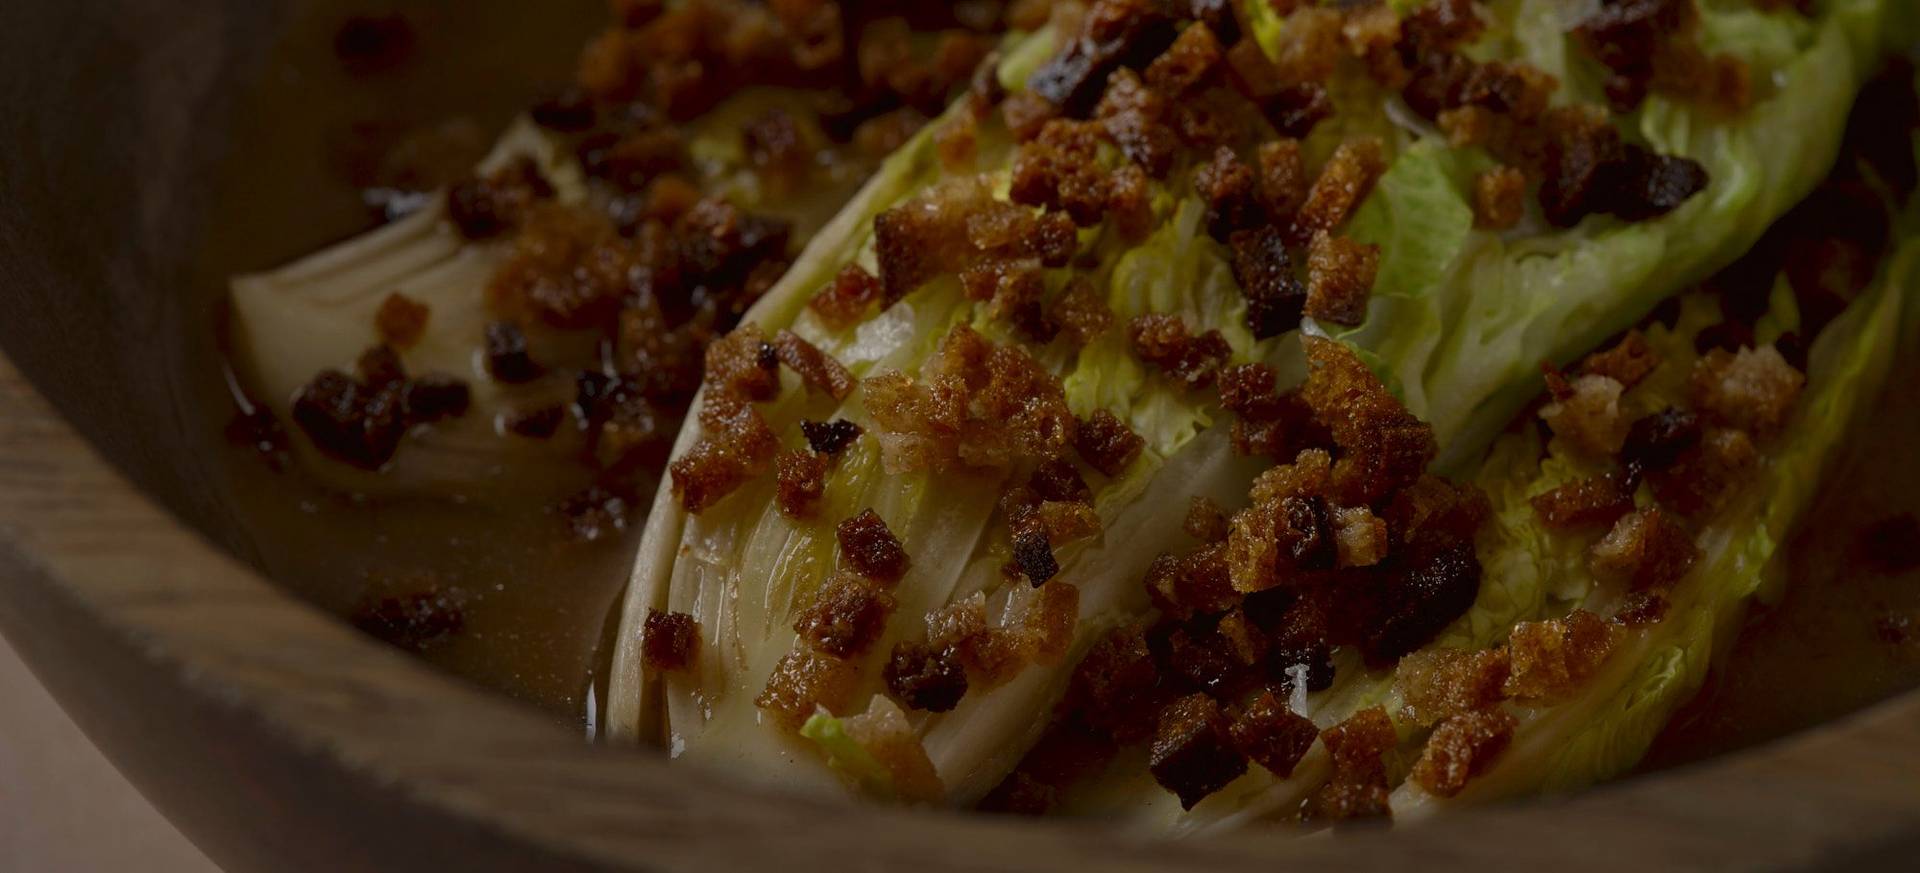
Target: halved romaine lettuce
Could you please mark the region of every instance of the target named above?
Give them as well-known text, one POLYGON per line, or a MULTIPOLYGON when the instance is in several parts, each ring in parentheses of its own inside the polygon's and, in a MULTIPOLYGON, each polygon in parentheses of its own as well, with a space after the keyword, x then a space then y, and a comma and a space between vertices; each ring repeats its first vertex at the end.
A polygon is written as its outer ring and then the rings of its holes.
MULTIPOLYGON (((555 444, 500 438, 495 417, 518 408, 571 400, 571 381, 559 377, 511 387, 487 378, 476 354, 489 319, 484 292, 493 274, 509 255, 505 244, 476 244, 463 239, 446 219, 445 198, 435 197, 414 214, 270 272, 237 277, 232 284, 235 361, 249 390, 284 422, 299 389, 328 367, 351 373, 357 356, 379 342, 374 317, 389 294, 397 292, 430 307, 431 314, 420 342, 401 354, 409 373, 448 375, 469 381, 473 403, 467 415, 435 425, 408 443, 385 473, 373 473, 322 459, 304 434, 294 427, 294 444, 316 476, 342 490, 357 493, 447 493, 467 495, 527 485, 519 477, 544 474, 538 458, 557 455, 555 444)), ((508 130, 479 169, 488 173, 523 157, 534 159, 564 204, 585 201, 585 182, 570 153, 524 119, 508 130)))
MULTIPOLYGON (((1898 36, 1908 14, 1887 1, 1839 0, 1806 25, 1741 20, 1721 47, 1749 57, 1774 85, 1743 115, 1723 118, 1656 99, 1626 120, 1632 137, 1705 163, 1713 180, 1708 189, 1668 217, 1632 226, 1597 218, 1564 232, 1535 227, 1502 235, 1474 229, 1465 191, 1485 159, 1409 131, 1394 140, 1396 160, 1351 225, 1353 235, 1386 249, 1367 322, 1333 335, 1360 348, 1415 413, 1432 421, 1452 471, 1469 468, 1537 386, 1540 360, 1565 361, 1646 314, 1657 302, 1730 261, 1827 172, 1856 89, 1898 36)), ((713 766, 744 765, 758 778, 791 785, 822 785, 821 754, 761 721, 753 701, 776 661, 794 646, 793 611, 832 568, 831 522, 872 506, 905 543, 915 566, 895 591, 900 603, 875 653, 914 635, 927 609, 983 592, 997 613, 1015 611, 1022 596, 1000 574, 1007 555, 992 533, 999 478, 983 474, 883 474, 872 454, 855 452, 830 479, 821 523, 795 523, 774 510, 766 482, 751 485, 695 517, 681 511, 666 488, 657 496, 625 606, 608 712, 616 735, 661 738, 674 756, 713 766), (698 673, 659 680, 641 668, 638 627, 650 608, 689 612, 701 622, 704 653, 698 673)), ((1103 536, 1060 555, 1061 578, 1081 589, 1080 617, 1069 665, 1101 631, 1149 609, 1138 581, 1152 555, 1176 538, 1188 495, 1206 493, 1232 507, 1261 464, 1236 457, 1205 398, 1172 392, 1110 336, 1071 356, 1041 355, 1063 378, 1076 414, 1106 408, 1149 439, 1144 458, 1098 491, 1103 536)), ((870 227, 875 214, 930 186, 939 175, 927 133, 899 153, 747 318, 768 331, 789 327, 863 376, 894 369, 916 371, 951 325, 977 321, 951 280, 934 281, 857 330, 830 331, 803 306, 843 263, 874 264, 870 227)), ((1126 250, 1107 235, 1082 241, 1082 269, 1104 287, 1117 316, 1170 310, 1227 333, 1239 360, 1297 359, 1286 337, 1256 343, 1237 325, 1241 307, 1219 246, 1199 231, 1198 205, 1175 194, 1157 204, 1166 221, 1146 245, 1126 250)), ((1062 668, 1031 668, 1006 685, 967 697, 953 713, 915 715, 929 754, 955 803, 975 801, 999 780, 1044 727, 1069 672, 1062 668)), ((1535 540, 1509 518, 1488 571, 1499 578, 1452 634, 1482 643, 1497 640, 1515 620, 1541 612, 1570 558, 1535 540)), ((1291 781, 1253 773, 1184 814, 1171 807, 1163 824, 1180 829, 1230 824, 1284 809, 1317 786, 1326 769, 1311 757, 1291 781)), ((1563 29, 1564 3, 1521 0, 1497 5, 1507 23, 1478 51, 1541 62, 1581 89, 1563 29)), ((1392 696, 1391 673, 1370 673, 1343 652, 1334 688, 1304 697, 1300 707, 1323 726, 1392 696)), ((868 420, 857 396, 842 407, 804 394, 790 381, 781 398, 761 411, 785 435, 799 418, 868 420)), ((983 165, 1004 167, 1011 149, 983 128, 983 165)), ((1508 450, 1493 456, 1510 477, 1525 475, 1527 459, 1508 450)), ((881 691, 870 655, 858 701, 881 691)), ((1010 49, 1009 57, 1043 57, 1031 42, 1010 49)), ((699 435, 690 425, 675 450, 684 453, 699 435)), ((1384 100, 1373 115, 1392 121, 1384 100)))
MULTIPOLYGON (((1521 724, 1510 747, 1458 797, 1442 802, 1410 784, 1395 794, 1395 814, 1422 814, 1443 803, 1479 801, 1522 793, 1579 788, 1624 772, 1637 762, 1674 711, 1699 688, 1718 648, 1730 642, 1750 601, 1776 597, 1785 572, 1780 546, 1812 501, 1818 485, 1849 430, 1873 409, 1903 340, 1912 341, 1920 312, 1909 299, 1920 276, 1920 241, 1903 246, 1872 293, 1855 302, 1821 333, 1812 350, 1806 387, 1792 421, 1769 450, 1760 473, 1701 535, 1703 558, 1671 594, 1667 618, 1648 627, 1632 630, 1595 677, 1571 701, 1521 711, 1521 724)), ((1592 603, 1583 568, 1547 557, 1548 570, 1533 583, 1559 611, 1592 603)))

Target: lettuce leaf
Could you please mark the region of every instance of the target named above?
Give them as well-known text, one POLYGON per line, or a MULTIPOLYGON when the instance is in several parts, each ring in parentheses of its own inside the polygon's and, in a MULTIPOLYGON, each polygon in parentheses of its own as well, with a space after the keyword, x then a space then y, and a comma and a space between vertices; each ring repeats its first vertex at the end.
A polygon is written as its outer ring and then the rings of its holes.
MULTIPOLYGON (((1598 675, 1572 701, 1526 710, 1511 746, 1459 796, 1443 803, 1408 783, 1395 794, 1395 814, 1419 816, 1447 803, 1475 802, 1539 791, 1562 791, 1586 786, 1624 772, 1637 762, 1675 710, 1698 690, 1719 647, 1730 641, 1749 602, 1776 597, 1785 575, 1780 545, 1813 501, 1823 470, 1832 462, 1849 429, 1871 412, 1903 341, 1913 339, 1920 312, 1908 299, 1920 277, 1920 240, 1901 247, 1873 291, 1849 307, 1815 342, 1809 367, 1809 381, 1795 417, 1770 449, 1762 472, 1701 536, 1704 557, 1672 593, 1667 618, 1649 627, 1631 631, 1598 675)), ((1558 562, 1559 572, 1585 575, 1584 568, 1558 562)))

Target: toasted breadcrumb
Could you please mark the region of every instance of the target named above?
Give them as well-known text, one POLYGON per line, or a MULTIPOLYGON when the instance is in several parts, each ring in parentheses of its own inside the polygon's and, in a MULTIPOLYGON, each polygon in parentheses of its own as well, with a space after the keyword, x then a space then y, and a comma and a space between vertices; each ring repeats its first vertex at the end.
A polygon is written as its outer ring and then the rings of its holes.
POLYGON ((1517 726, 1517 718, 1497 708, 1457 714, 1440 723, 1430 736, 1411 773, 1411 778, 1430 793, 1444 798, 1460 794, 1471 778, 1483 771, 1508 745, 1517 726))
POLYGON ((1597 671, 1611 653, 1620 635, 1618 626, 1584 610, 1575 610, 1563 618, 1519 623, 1510 632, 1508 644, 1511 668, 1503 689, 1508 697, 1523 701, 1537 701, 1561 698, 1573 692, 1597 671))

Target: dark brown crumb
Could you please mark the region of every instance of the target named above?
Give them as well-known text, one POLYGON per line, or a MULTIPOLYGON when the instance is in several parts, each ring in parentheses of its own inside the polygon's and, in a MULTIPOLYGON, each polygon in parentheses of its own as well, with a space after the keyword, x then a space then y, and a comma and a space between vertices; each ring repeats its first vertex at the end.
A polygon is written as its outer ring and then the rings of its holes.
POLYGON ((968 690, 967 674, 951 648, 935 652, 923 643, 903 641, 895 645, 882 675, 890 695, 910 709, 932 712, 948 712, 957 706, 968 690))
POLYGON ((1663 471, 1673 466, 1701 443, 1703 433, 1696 416, 1686 410, 1669 407, 1633 421, 1620 454, 1621 460, 1628 470, 1641 474, 1663 471))
POLYGON ((464 611, 458 597, 436 590, 384 597, 358 605, 351 618, 353 625, 363 632, 403 649, 420 652, 433 648, 461 631, 465 627, 464 611))
POLYGON ((1210 330, 1195 336, 1176 315, 1150 314, 1137 317, 1129 325, 1129 338, 1134 355, 1160 369, 1173 379, 1190 389, 1204 388, 1212 383, 1219 368, 1225 365, 1233 351, 1219 330, 1210 330))
POLYGON ((1710 428, 1703 433, 1694 447, 1681 452, 1676 460, 1666 468, 1649 472, 1648 480, 1655 496, 1661 505, 1683 516, 1697 517, 1718 509, 1735 486, 1744 481, 1759 461, 1758 450, 1750 436, 1744 431, 1727 428, 1710 428))
POLYGON ((531 159, 523 157, 483 178, 469 178, 451 186, 446 194, 448 215, 464 238, 471 240, 485 240, 499 236, 519 224, 538 201, 550 199, 555 191, 531 159))
POLYGON ((1640 627, 1657 623, 1664 618, 1670 605, 1665 595, 1657 591, 1635 591, 1628 594, 1614 617, 1617 622, 1626 627, 1640 627))
POLYGON ((802 641, 817 651, 842 658, 851 658, 861 655, 879 639, 896 604, 893 596, 865 577, 841 572, 823 584, 810 606, 800 612, 793 626, 802 641))
POLYGON ((590 95, 578 87, 568 87, 542 100, 530 110, 530 116, 535 123, 548 130, 565 133, 585 133, 593 128, 597 118, 597 112, 590 95))
POLYGON ((404 383, 407 377, 403 363, 392 347, 383 344, 370 347, 356 360, 355 369, 363 386, 368 389, 376 391, 404 383))
POLYGON ((546 439, 552 437, 557 431, 566 414, 566 409, 556 404, 515 413, 508 418, 506 426, 509 431, 517 435, 534 439, 546 439))
POLYGON ((920 380, 894 370, 865 380, 862 400, 878 426, 877 435, 888 470, 895 472, 923 469, 946 470, 958 466, 1004 469, 1021 460, 1038 460, 1061 456, 1074 441, 1077 424, 1067 405, 1061 380, 1018 345, 1001 346, 989 342, 965 325, 956 325, 943 341, 939 352, 923 366, 920 380))
POLYGON ((379 389, 370 389, 337 370, 327 370, 303 387, 295 399, 292 410, 293 420, 321 451, 328 456, 364 469, 378 469, 393 457, 407 428, 403 406, 404 385, 391 384, 379 389))
POLYGON ((1150 754, 1150 770, 1159 784, 1179 797, 1183 808, 1189 809, 1245 772, 1248 759, 1235 747, 1231 734, 1233 726, 1216 701, 1204 694, 1194 694, 1174 702, 1161 712, 1150 754))
POLYGON ((485 332, 485 352, 488 372, 497 381, 512 384, 529 382, 546 373, 545 368, 533 360, 529 351, 527 339, 518 326, 508 322, 495 322, 488 325, 485 332))
POLYGON ((695 665, 699 654, 701 641, 699 623, 689 614, 677 612, 664 612, 649 608, 642 630, 643 661, 648 669, 665 672, 687 672, 695 665))
POLYGON ((808 520, 815 516, 824 493, 826 476, 829 462, 827 457, 805 450, 790 450, 781 453, 776 461, 777 507, 783 515, 796 520, 808 520))
POLYGON ((1312 721, 1294 712, 1269 690, 1262 693, 1233 720, 1231 735, 1235 746, 1250 759, 1268 770, 1277 778, 1287 779, 1320 733, 1312 721))
POLYGON ((1308 301, 1308 289, 1298 278, 1283 232, 1275 225, 1264 225, 1256 229, 1236 231, 1229 239, 1234 277, 1247 301, 1246 324, 1257 339, 1265 339, 1295 329, 1308 301))
POLYGON ((588 543, 597 542, 611 537, 624 530, 635 501, 634 497, 603 485, 593 485, 562 500, 554 508, 566 525, 570 539, 575 542, 588 543))
POLYGON ((376 314, 375 320, 377 332, 383 344, 402 350, 410 348, 416 344, 424 334, 431 312, 428 306, 395 291, 387 296, 376 314))
POLYGON ((828 456, 837 456, 862 435, 863 429, 858 425, 845 419, 836 419, 830 422, 819 422, 805 419, 801 423, 801 430, 812 451, 818 454, 828 456))
POLYGON ((1125 625, 1108 633, 1098 641, 1076 667, 1069 685, 1064 708, 1090 729, 1117 742, 1124 743, 1146 739, 1155 727, 1153 711, 1149 704, 1159 682, 1159 672, 1143 628, 1137 625, 1125 625))
POLYGON ((1225 241, 1236 232, 1252 226, 1262 217, 1254 172, 1228 147, 1222 146, 1215 150, 1210 160, 1195 169, 1192 182, 1194 190, 1207 203, 1207 224, 1210 234, 1217 240, 1225 241))
POLYGON ((888 586, 898 582, 906 574, 911 562, 900 542, 888 528, 885 522, 870 508, 842 522, 836 528, 836 537, 840 547, 842 558, 855 572, 888 586))
POLYGON ((1144 439, 1133 432, 1127 425, 1105 409, 1096 409, 1090 416, 1079 424, 1076 434, 1075 447, 1080 456, 1092 467, 1107 476, 1118 476, 1133 462, 1144 446, 1144 439))
POLYGON ((1013 538, 1013 560, 1020 573, 1026 577, 1033 586, 1040 586, 1058 574, 1059 566, 1052 552, 1052 548, 1044 530, 1028 529, 1016 533, 1013 538))
POLYGON ((1432 794, 1443 797, 1457 796, 1471 778, 1484 771, 1490 762, 1506 748, 1517 726, 1517 718, 1501 710, 1487 709, 1455 715, 1440 723, 1430 736, 1411 773, 1411 778, 1432 794))

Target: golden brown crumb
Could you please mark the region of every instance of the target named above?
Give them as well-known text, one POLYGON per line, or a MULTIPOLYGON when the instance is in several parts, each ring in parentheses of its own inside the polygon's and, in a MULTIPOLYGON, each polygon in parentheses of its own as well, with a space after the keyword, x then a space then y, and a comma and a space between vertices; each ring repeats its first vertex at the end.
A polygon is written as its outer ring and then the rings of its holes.
POLYGON ((1215 32, 1204 23, 1198 22, 1185 28, 1168 49, 1148 65, 1144 79, 1152 88, 1170 95, 1177 95, 1196 88, 1211 76, 1222 62, 1224 50, 1215 32))
POLYGON ((1321 231, 1331 232, 1343 224, 1369 192, 1386 165, 1383 144, 1377 138, 1363 137, 1343 142, 1336 150, 1314 182, 1296 220, 1302 238, 1310 238, 1313 233, 1321 231))
POLYGON ((926 365, 919 380, 895 371, 865 380, 864 403, 877 424, 884 459, 890 471, 901 472, 922 469, 945 470, 961 464, 971 467, 1004 468, 1023 458, 1058 458, 1075 439, 1076 422, 1067 406, 1061 381, 1020 347, 995 346, 965 325, 956 325, 943 342, 941 349, 926 365))
POLYGON ((1307 802, 1306 816, 1314 820, 1342 820, 1388 816, 1390 790, 1383 755, 1398 743, 1397 733, 1384 707, 1374 707, 1356 713, 1345 721, 1320 733, 1320 738, 1333 758, 1333 774, 1327 783, 1307 802))
POLYGON ((1341 568, 1368 567, 1377 565, 1385 558, 1389 546, 1387 525, 1366 506, 1336 508, 1333 514, 1335 543, 1337 548, 1337 566, 1341 568))
POLYGON ((1110 327, 1113 317, 1107 301, 1093 285, 1082 276, 1074 276, 1053 306, 1053 317, 1060 327, 1060 335, 1074 346, 1085 347, 1110 327))
POLYGON ((1229 529, 1229 518, 1224 509, 1208 497, 1197 495, 1190 497, 1189 508, 1183 524, 1183 529, 1191 536, 1203 543, 1210 543, 1225 540, 1229 529))
POLYGON ((1284 137, 1260 144, 1257 152, 1259 197, 1271 221, 1282 222, 1290 220, 1308 198, 1309 180, 1299 141, 1284 137))
POLYGON ((1429 726, 1454 716, 1489 707, 1505 698, 1503 689, 1510 672, 1509 651, 1503 647, 1476 651, 1441 648, 1428 649, 1412 653, 1402 659, 1395 672, 1395 685, 1403 700, 1402 717, 1422 726, 1429 726))
POLYGON ((771 344, 779 360, 801 377, 809 390, 819 390, 836 400, 845 400, 857 384, 857 380, 840 362, 790 331, 783 329, 776 334, 771 344))
POLYGON ((775 725, 789 732, 797 732, 819 707, 831 712, 843 711, 850 701, 860 678, 858 666, 846 660, 807 649, 797 649, 785 655, 774 669, 761 693, 755 698, 755 703, 775 725))
POLYGON ((955 646, 984 631, 987 626, 984 594, 977 594, 948 604, 930 612, 925 619, 929 645, 937 650, 955 646))
POLYGON ((1518 168, 1502 165, 1479 173, 1475 178, 1473 207, 1476 227, 1489 230, 1505 230, 1516 226, 1525 215, 1526 177, 1518 168))
POLYGON ((1056 579, 1034 590, 1023 611, 1021 628, 1032 660, 1036 663, 1047 665, 1057 664, 1064 658, 1072 642, 1078 617, 1079 591, 1074 585, 1056 579))
POLYGON ((1563 530, 1609 526, 1634 508, 1633 494, 1622 477, 1610 474, 1581 478, 1564 484, 1532 498, 1531 503, 1542 524, 1551 529, 1563 530))
POLYGON ((1607 376, 1597 375, 1581 375, 1568 384, 1569 391, 1541 410, 1540 416, 1557 435, 1578 451, 1596 458, 1606 458, 1618 453, 1625 443, 1630 423, 1623 417, 1620 401, 1623 390, 1621 383, 1607 376))
POLYGON ((978 121, 972 113, 958 113, 942 123, 935 136, 936 150, 943 168, 950 173, 970 171, 976 163, 978 152, 978 121))
POLYGON ((1302 449, 1295 457, 1292 463, 1271 468, 1258 476, 1250 489, 1249 495, 1254 503, 1265 503, 1292 497, 1323 496, 1330 480, 1332 460, 1330 454, 1323 448, 1302 449))
POLYGON ((1308 262, 1308 291, 1305 314, 1318 320, 1343 325, 1356 325, 1365 319, 1369 297, 1379 267, 1380 251, 1378 246, 1359 243, 1345 237, 1333 236, 1323 231, 1315 234, 1311 243, 1308 262))
POLYGON ((430 307, 398 292, 393 292, 385 298, 376 315, 376 327, 378 335, 383 343, 396 349, 403 350, 410 348, 418 342, 423 335, 431 314, 430 307))
POLYGON ((1596 576, 1604 580, 1625 583, 1636 589, 1665 589, 1686 575, 1701 554, 1690 532, 1655 506, 1621 517, 1605 536, 1590 549, 1589 567, 1596 576))
POLYGON ((1619 637, 1618 626, 1584 610, 1575 610, 1563 618, 1515 624, 1509 636, 1511 671, 1503 688, 1508 697, 1523 701, 1536 701, 1560 698, 1575 690, 1597 671, 1611 653, 1619 637))
POLYGON ((1310 368, 1301 396, 1318 420, 1330 429, 1333 441, 1343 452, 1332 469, 1332 491, 1342 505, 1366 505, 1418 480, 1438 449, 1431 427, 1411 414, 1352 350, 1337 341, 1309 337, 1304 341, 1310 368))
POLYGON ((1338 11, 1314 6, 1301 6, 1286 17, 1284 26, 1280 31, 1278 56, 1272 61, 1283 82, 1289 84, 1315 84, 1324 82, 1333 72, 1338 61, 1341 47, 1342 17, 1338 11))
POLYGON ((847 735, 886 769, 897 798, 906 802, 935 803, 944 798, 945 790, 917 732, 901 710, 885 696, 875 695, 865 713, 843 720, 842 725, 847 735))
POLYGON ((1232 588, 1227 562, 1227 549, 1223 542, 1213 541, 1181 557, 1163 553, 1150 564, 1144 580, 1151 600, 1164 612, 1177 618, 1185 618, 1194 614, 1215 614, 1228 610, 1241 599, 1232 588))
POLYGON ((766 343, 759 327, 748 322, 708 346, 705 355, 705 379, 711 393, 732 395, 763 402, 776 396, 779 386, 777 369, 779 361, 775 349, 766 343))
POLYGON ((1659 367, 1662 359, 1658 353, 1650 346, 1641 331, 1634 329, 1625 334, 1617 344, 1607 350, 1590 354, 1580 364, 1579 371, 1583 374, 1604 376, 1615 380, 1629 391, 1659 367))
POLYGON ((1517 726, 1517 718, 1499 709, 1487 709, 1453 715, 1434 729, 1412 771, 1411 778, 1433 795, 1451 797, 1458 794, 1472 777, 1484 771, 1490 762, 1507 747, 1517 726))
POLYGON ((816 294, 809 303, 809 307, 830 327, 836 330, 843 330, 864 320, 870 308, 884 297, 883 289, 878 279, 858 264, 848 264, 839 271, 833 282, 816 294))
POLYGON ((1758 349, 1743 348, 1736 353, 1714 348, 1696 362, 1690 376, 1690 391, 1697 409, 1715 421, 1762 436, 1775 432, 1784 424, 1805 382, 1804 375, 1787 363, 1774 346, 1768 345, 1758 349))

